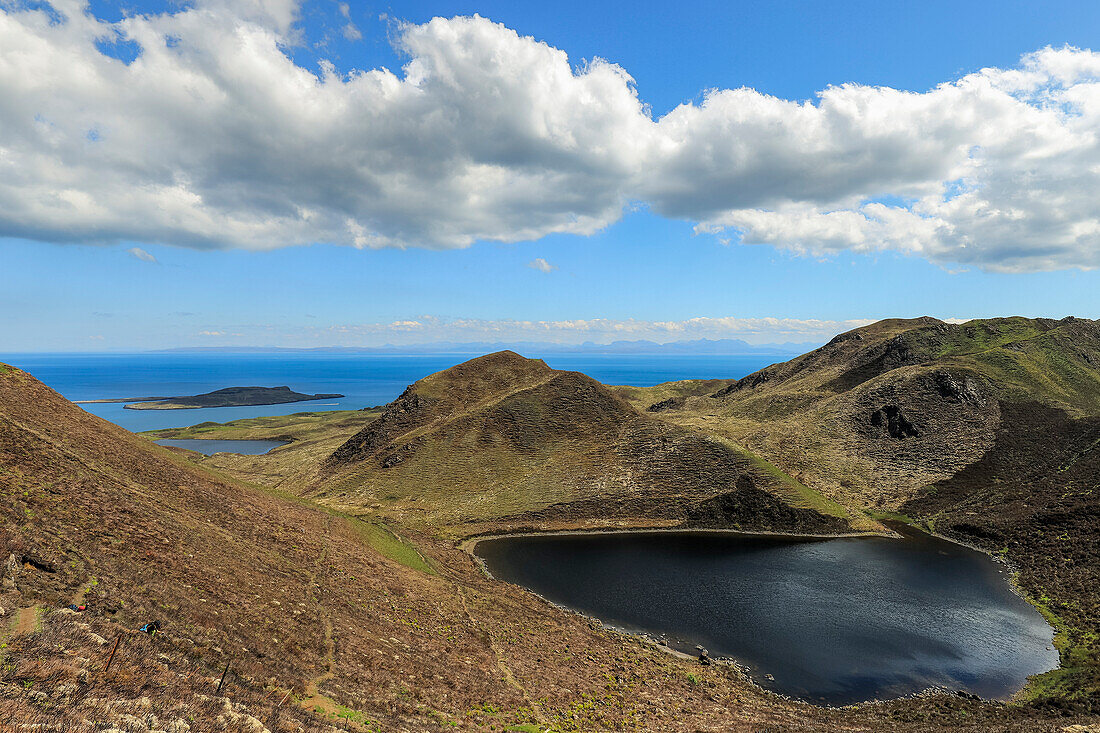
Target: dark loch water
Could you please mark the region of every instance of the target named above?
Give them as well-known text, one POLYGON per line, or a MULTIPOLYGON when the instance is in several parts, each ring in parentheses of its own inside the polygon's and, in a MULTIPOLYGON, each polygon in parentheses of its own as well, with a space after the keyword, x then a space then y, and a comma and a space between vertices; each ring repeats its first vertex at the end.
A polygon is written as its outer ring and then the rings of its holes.
POLYGON ((748 667, 754 680, 772 690, 818 703, 841 704, 903 696, 934 686, 968 691, 986 698, 1006 698, 1022 688, 1028 675, 1049 671, 1059 664, 1050 628, 1036 610, 1010 590, 1008 573, 982 553, 921 534, 903 539, 860 538, 808 541, 717 533, 647 533, 550 535, 491 539, 477 543, 476 551, 496 577, 534 590, 548 599, 629 631, 665 635, 670 646, 692 653, 699 643, 714 656, 732 657, 748 667))
POLYGON ((262 440, 191 439, 163 439, 154 441, 159 445, 182 448, 199 452, 209 456, 221 452, 249 455, 262 455, 277 447, 288 444, 284 441, 262 440))
MULTIPOLYGON (((345 410, 385 404, 397 397, 407 385, 427 375, 473 358, 473 354, 366 355, 360 354, 291 353, 146 353, 142 354, 0 354, 0 361, 22 368, 70 400, 78 400, 199 394, 230 386, 288 386, 299 393, 343 393, 345 398, 275 405, 177 410, 125 410, 123 403, 82 404, 83 409, 135 432, 191 425, 206 421, 223 422, 261 416, 283 415, 303 411, 345 410)), ((761 355, 616 355, 548 354, 544 358, 552 368, 581 371, 606 384, 649 386, 667 381, 702 378, 739 378, 770 364, 791 358, 791 354, 761 355)), ((541 354, 527 353, 537 359, 541 354)))

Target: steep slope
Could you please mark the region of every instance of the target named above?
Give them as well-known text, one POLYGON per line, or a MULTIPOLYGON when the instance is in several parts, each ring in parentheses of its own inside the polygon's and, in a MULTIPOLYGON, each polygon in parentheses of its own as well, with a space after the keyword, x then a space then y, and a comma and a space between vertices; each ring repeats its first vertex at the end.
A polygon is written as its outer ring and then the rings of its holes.
MULTIPOLYGON (((401 730, 486 729, 489 723, 530 724, 554 720, 588 695, 608 698, 596 713, 611 721, 645 708, 654 728, 679 728, 665 700, 687 698, 709 717, 721 711, 688 684, 682 663, 556 610, 525 592, 484 578, 465 553, 422 539, 419 550, 378 527, 209 474, 180 455, 84 413, 23 372, 5 367, 0 368, 0 545, 5 561, 0 596, 6 638, 0 684, 0 721, 89 732, 108 719, 125 728, 140 720, 146 729, 237 730, 317 730, 326 715, 350 716, 349 726, 361 730, 401 730), (647 687, 647 703, 607 688, 607 675, 647 687), (163 625, 155 638, 136 631, 151 620, 163 625), (231 669, 221 697, 213 693, 226 663, 231 669), (87 603, 88 610, 78 615, 59 610, 71 603, 87 603), (114 639, 123 640, 110 669, 104 672, 114 639), (561 662, 560 645, 572 650, 561 662)), ((756 704, 730 721, 798 720, 801 714, 756 704)), ((725 670, 714 677, 726 696, 747 687, 725 670)))
POLYGON ((482 524, 524 524, 532 521, 684 523, 789 531, 842 531, 850 527, 846 510, 816 497, 777 470, 732 443, 673 426, 643 414, 603 385, 580 373, 555 370, 509 351, 475 359, 414 383, 377 418, 332 453, 315 477, 311 494, 349 510, 375 512, 435 526, 446 525, 466 535, 482 524))

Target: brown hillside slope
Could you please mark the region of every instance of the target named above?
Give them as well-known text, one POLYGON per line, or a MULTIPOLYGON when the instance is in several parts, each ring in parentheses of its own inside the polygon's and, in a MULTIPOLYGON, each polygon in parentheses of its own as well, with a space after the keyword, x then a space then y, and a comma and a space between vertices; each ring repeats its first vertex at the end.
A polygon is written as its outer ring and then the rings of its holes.
POLYGON ((466 553, 415 535, 420 553, 369 525, 207 473, 180 456, 83 412, 21 371, 0 368, 0 551, 5 559, 0 596, 5 632, 0 671, 0 730, 93 731, 112 725, 121 730, 272 731, 331 730, 319 721, 333 714, 348 717, 343 725, 362 731, 498 730, 521 725, 520 730, 867 730, 891 720, 917 731, 927 718, 971 724, 976 713, 1003 720, 1015 730, 1054 727, 1033 715, 944 696, 901 707, 835 712, 783 700, 753 688, 733 667, 701 667, 595 626, 514 587, 485 578, 466 553), (162 623, 162 633, 153 638, 136 630, 149 620, 162 623), (58 609, 71 602, 89 604, 79 616, 58 609), (227 661, 231 671, 219 696, 214 689, 227 661), (104 671, 114 639, 122 640, 109 670, 104 671))
POLYGON ((792 531, 835 532, 850 529, 848 514, 840 506, 798 495, 797 484, 734 444, 670 425, 638 411, 606 387, 580 373, 555 370, 509 351, 472 360, 421 380, 410 387, 375 420, 333 452, 313 479, 310 494, 348 510, 394 516, 430 527, 450 526, 456 534, 469 534, 479 528, 523 525, 530 522, 563 521, 578 524, 629 522, 705 525, 792 531))

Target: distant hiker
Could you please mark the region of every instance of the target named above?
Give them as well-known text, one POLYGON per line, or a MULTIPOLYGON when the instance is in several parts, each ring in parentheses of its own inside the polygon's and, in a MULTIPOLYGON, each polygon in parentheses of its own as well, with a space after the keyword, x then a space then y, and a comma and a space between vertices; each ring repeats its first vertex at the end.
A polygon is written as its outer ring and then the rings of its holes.
POLYGON ((86 605, 80 605, 78 606, 74 604, 71 604, 67 607, 71 610, 75 612, 84 612, 86 609, 86 605))
POLYGON ((159 621, 153 621, 142 626, 139 630, 152 636, 159 632, 160 628, 159 621))

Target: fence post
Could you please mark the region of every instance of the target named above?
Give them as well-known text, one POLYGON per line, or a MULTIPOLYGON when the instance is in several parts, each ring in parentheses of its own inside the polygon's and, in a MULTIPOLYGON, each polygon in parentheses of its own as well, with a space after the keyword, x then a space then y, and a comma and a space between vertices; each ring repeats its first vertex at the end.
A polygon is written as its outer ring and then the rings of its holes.
POLYGON ((122 633, 119 633, 114 644, 108 660, 104 668, 103 673, 106 674, 110 667, 122 637, 122 633))
POLYGON ((228 661, 224 670, 215 692, 215 696, 219 694, 224 682, 227 672, 228 672, 230 663, 228 661))

